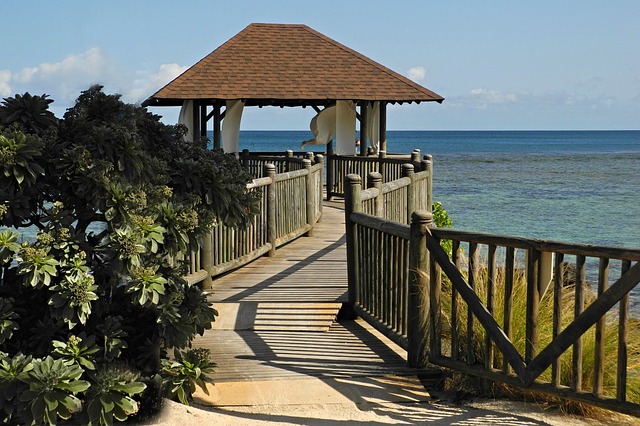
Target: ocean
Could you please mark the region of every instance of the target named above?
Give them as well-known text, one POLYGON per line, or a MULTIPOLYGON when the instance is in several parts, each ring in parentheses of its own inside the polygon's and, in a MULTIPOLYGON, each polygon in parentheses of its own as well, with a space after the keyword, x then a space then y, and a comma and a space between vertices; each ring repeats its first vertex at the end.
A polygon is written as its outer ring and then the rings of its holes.
MULTIPOLYGON (((387 153, 408 153, 417 148, 424 154, 432 154, 434 163, 434 199, 441 202, 453 221, 454 228, 472 231, 602 245, 640 248, 640 131, 387 131, 387 153)), ((300 143, 313 135, 307 131, 241 131, 239 146, 254 151, 272 151, 299 150, 300 143)))

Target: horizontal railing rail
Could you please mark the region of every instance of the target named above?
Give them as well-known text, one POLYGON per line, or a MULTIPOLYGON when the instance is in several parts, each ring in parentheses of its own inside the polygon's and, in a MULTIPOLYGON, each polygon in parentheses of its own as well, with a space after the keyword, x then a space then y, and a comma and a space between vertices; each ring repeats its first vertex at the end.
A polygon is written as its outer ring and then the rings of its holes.
MULTIPOLYGON (((349 302, 353 310, 406 350, 409 364, 420 369, 430 363, 485 379, 638 416, 640 412, 639 388, 640 318, 631 314, 640 301, 632 292, 640 280, 640 250, 515 237, 433 228, 431 212, 417 212, 410 225, 376 216, 380 211, 366 205, 372 198, 361 187, 360 181, 351 177, 346 179, 345 205, 349 283, 349 302), (444 250, 442 242, 449 242, 450 252, 444 250)), ((407 185, 399 180, 395 186, 407 185)))
MULTIPOLYGON (((385 154, 374 156, 344 156, 332 154, 327 155, 326 161, 327 165, 326 184, 327 199, 337 196, 345 197, 344 181, 346 176, 350 174, 356 174, 360 176, 367 176, 371 173, 380 173, 383 182, 390 182, 403 177, 403 164, 412 164, 416 172, 423 171, 427 171, 431 176, 433 164, 431 155, 425 155, 423 160, 420 157, 420 151, 416 149, 409 155, 400 155, 386 156, 385 154)), ((363 185, 367 182, 362 181, 363 185)))
POLYGON ((239 159, 246 171, 255 177, 262 176, 263 171, 266 164, 273 164, 276 168, 278 174, 296 170, 300 170, 304 168, 304 158, 315 161, 315 155, 311 152, 295 152, 291 150, 283 152, 261 152, 253 153, 246 149, 239 154, 239 159))
POLYGON ((264 165, 264 177, 257 178, 247 185, 247 191, 260 191, 261 195, 258 213, 245 228, 230 227, 221 223, 213 227, 210 233, 205 235, 200 248, 191 252, 189 257, 187 281, 193 284, 199 283, 205 288, 211 288, 211 278, 244 265, 264 255, 274 256, 277 248, 303 235, 312 236, 315 224, 321 219, 322 213, 323 185, 323 157, 319 155, 314 157, 315 165, 307 158, 302 160, 302 169, 276 174, 276 166, 268 163, 264 165))
MULTIPOLYGON (((390 182, 395 181, 405 176, 404 165, 411 164, 415 173, 422 173, 428 179, 417 178, 417 184, 425 186, 416 193, 431 200, 432 188, 433 160, 431 155, 424 155, 422 160, 420 150, 414 149, 410 155, 393 154, 387 155, 383 151, 379 155, 357 156, 347 156, 330 153, 325 157, 325 169, 323 178, 326 188, 326 196, 329 201, 335 196, 344 197, 344 179, 349 174, 357 174, 361 176, 367 176, 371 173, 379 173, 383 182, 390 182)), ((313 161, 315 157, 314 153, 310 152, 288 150, 284 152, 251 152, 245 148, 239 156, 244 168, 254 177, 261 176, 265 164, 272 164, 276 166, 277 173, 285 173, 291 171, 303 169, 303 159, 309 159, 313 161)), ((419 205, 426 205, 431 206, 427 199, 418 201, 419 205)), ((365 189, 366 181, 362 181, 363 189, 365 189)), ((394 203, 386 202, 391 206, 397 207, 394 203)))

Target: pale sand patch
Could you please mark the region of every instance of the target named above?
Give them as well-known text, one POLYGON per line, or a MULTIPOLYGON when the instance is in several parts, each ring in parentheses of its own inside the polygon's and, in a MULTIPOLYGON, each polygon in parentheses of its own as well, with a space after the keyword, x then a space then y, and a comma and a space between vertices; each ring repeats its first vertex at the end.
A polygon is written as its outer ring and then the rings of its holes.
POLYGON ((421 424, 434 426, 447 425, 493 425, 516 426, 542 425, 563 426, 592 426, 605 424, 626 425, 640 424, 639 420, 625 416, 613 417, 608 421, 572 417, 546 410, 532 404, 507 401, 478 400, 471 403, 458 405, 446 402, 426 402, 404 403, 382 402, 369 403, 283 404, 269 404, 253 406, 221 406, 215 407, 193 406, 188 407, 172 401, 167 401, 160 415, 153 421, 144 423, 144 425, 171 425, 190 426, 213 425, 316 425, 320 426, 341 425, 421 424))

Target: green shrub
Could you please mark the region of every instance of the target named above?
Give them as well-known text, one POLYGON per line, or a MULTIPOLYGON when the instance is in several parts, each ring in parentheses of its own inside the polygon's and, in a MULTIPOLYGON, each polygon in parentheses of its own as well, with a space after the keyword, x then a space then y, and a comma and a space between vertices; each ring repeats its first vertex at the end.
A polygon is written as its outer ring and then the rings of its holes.
MULTIPOLYGON (((206 149, 206 141, 185 142, 183 126, 167 126, 144 108, 123 103, 118 95, 106 95, 98 85, 85 90, 60 120, 47 109, 52 101, 45 96, 17 95, 0 104, 0 342, 3 353, 0 362, 0 417, 9 423, 55 423, 57 418, 100 425, 122 420, 138 411, 146 383, 155 383, 156 374, 171 372, 162 365, 167 348, 187 349, 194 337, 209 328, 217 313, 210 305, 201 289, 184 281, 186 266, 175 255, 197 249, 202 237, 217 222, 241 226, 249 222, 258 208, 260 193, 244 191, 250 177, 232 155, 206 149)), ((190 374, 183 391, 175 397, 190 395, 190 374)), ((193 381, 199 384, 209 376, 199 374, 193 381)))
MULTIPOLYGON (((432 208, 433 219, 434 223, 437 228, 450 228, 453 226, 453 222, 449 215, 443 207, 441 202, 434 202, 432 208)), ((442 240, 440 244, 450 258, 452 256, 453 244, 451 240, 442 240)))
POLYGON ((212 372, 215 365, 210 359, 210 350, 202 348, 195 348, 183 352, 179 350, 174 350, 174 360, 163 360, 163 373, 166 377, 165 382, 170 398, 176 398, 184 404, 189 405, 197 385, 208 395, 207 382, 211 382, 207 374, 212 372))

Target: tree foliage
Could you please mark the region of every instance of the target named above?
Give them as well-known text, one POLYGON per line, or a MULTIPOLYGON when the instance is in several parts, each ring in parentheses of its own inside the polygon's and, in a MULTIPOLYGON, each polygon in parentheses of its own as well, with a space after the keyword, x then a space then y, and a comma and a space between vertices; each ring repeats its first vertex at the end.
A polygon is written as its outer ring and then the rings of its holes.
POLYGON ((139 409, 135 398, 144 393, 144 380, 167 370, 165 348, 188 349, 193 338, 211 326, 216 314, 199 288, 184 281, 185 268, 174 256, 197 247, 202 235, 218 221, 241 226, 247 223, 258 206, 257 194, 244 191, 250 178, 233 156, 207 149, 205 142, 185 142, 183 126, 168 126, 142 107, 123 103, 118 95, 105 94, 99 85, 84 91, 60 120, 47 110, 52 101, 45 96, 17 95, 0 104, 0 312, 0 414, 4 421, 46 423, 75 416, 93 424, 110 424, 114 419, 122 421, 139 409))

